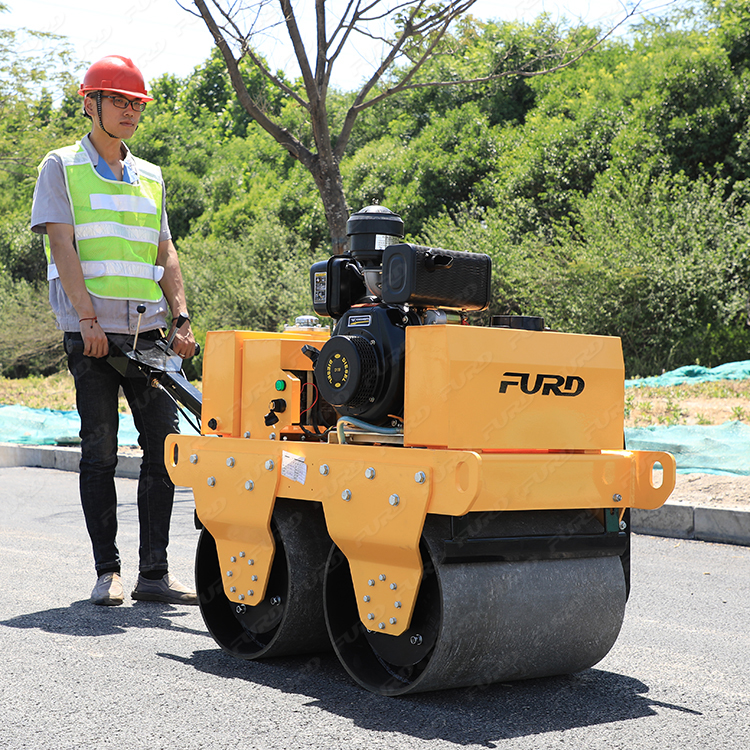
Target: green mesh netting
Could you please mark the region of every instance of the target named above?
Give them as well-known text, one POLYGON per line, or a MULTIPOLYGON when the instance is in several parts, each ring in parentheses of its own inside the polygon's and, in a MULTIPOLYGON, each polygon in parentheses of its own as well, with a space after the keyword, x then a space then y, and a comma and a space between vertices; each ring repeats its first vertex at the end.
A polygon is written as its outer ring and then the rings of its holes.
POLYGON ((685 366, 658 376, 625 380, 625 387, 654 386, 658 387, 723 380, 738 380, 750 378, 750 360, 723 364, 713 368, 707 368, 697 365, 685 366))
MULTIPOLYGON (((655 426, 626 429, 626 446, 632 450, 657 450, 668 451, 676 457, 678 473, 704 473, 750 475, 750 426, 740 422, 729 422, 722 425, 692 425, 655 426)), ((750 360, 723 364, 712 369, 696 365, 682 367, 658 376, 626 380, 625 387, 655 386, 660 387, 723 380, 738 380, 750 378, 750 360)))
MULTIPOLYGON (((49 409, 37 409, 16 405, 0 406, 0 442, 37 445, 74 445, 79 443, 80 420, 77 411, 61 411, 49 409)), ((122 446, 138 446, 138 434, 131 415, 121 413, 118 434, 118 444, 122 446)), ((195 431, 180 414, 180 431, 189 434, 195 431)))
POLYGON ((750 426, 740 422, 728 422, 722 425, 682 425, 629 428, 625 429, 626 447, 630 450, 648 450, 667 451, 675 456, 678 473, 700 473, 750 475, 750 426))
MULTIPOLYGON (((626 447, 631 450, 654 450, 667 451, 675 455, 679 473, 705 473, 750 475, 750 426, 737 422, 729 422, 721 426, 683 425, 630 428, 625 430, 626 447)), ((58 411, 47 409, 32 409, 22 406, 0 406, 0 442, 32 444, 38 445, 73 444, 77 442, 80 422, 76 411, 58 411)), ((750 361, 742 361, 711 368, 688 366, 657 376, 625 381, 625 387, 652 386, 667 386, 716 380, 733 380, 750 378, 750 361)), ((137 445, 137 432, 130 415, 122 414, 120 418, 118 441, 122 446, 137 445)), ((195 430, 180 416, 180 430, 189 434, 195 430)))

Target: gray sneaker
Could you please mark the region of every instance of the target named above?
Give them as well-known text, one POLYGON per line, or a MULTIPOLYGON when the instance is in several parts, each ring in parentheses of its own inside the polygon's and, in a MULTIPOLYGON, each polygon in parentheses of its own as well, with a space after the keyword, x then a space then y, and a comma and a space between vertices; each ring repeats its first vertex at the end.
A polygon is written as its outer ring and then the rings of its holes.
POLYGON ((120 575, 114 572, 109 572, 99 576, 91 595, 91 602, 96 605, 109 606, 115 606, 123 604, 124 598, 124 593, 120 575))
POLYGON ((131 594, 132 598, 138 600, 155 601, 178 604, 196 605, 198 601, 196 593, 179 582, 173 575, 169 573, 159 580, 150 580, 143 577, 139 574, 137 583, 131 594))

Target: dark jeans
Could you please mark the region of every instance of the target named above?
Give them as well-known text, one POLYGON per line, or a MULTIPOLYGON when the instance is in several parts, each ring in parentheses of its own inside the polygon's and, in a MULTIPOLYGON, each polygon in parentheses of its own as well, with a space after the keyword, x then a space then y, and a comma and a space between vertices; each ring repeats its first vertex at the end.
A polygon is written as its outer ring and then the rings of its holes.
POLYGON ((174 487, 165 466, 163 453, 166 435, 178 432, 177 408, 171 398, 161 390, 151 387, 145 378, 125 378, 106 362, 106 358, 96 359, 75 352, 68 355, 68 365, 75 381, 77 407, 81 421, 80 495, 86 524, 92 543, 97 574, 120 569, 120 555, 116 544, 117 522, 117 501, 114 478, 117 461, 118 395, 121 386, 130 406, 143 452, 143 457, 138 487, 138 512, 140 528, 139 566, 141 572, 166 570, 170 520, 173 506, 174 487))

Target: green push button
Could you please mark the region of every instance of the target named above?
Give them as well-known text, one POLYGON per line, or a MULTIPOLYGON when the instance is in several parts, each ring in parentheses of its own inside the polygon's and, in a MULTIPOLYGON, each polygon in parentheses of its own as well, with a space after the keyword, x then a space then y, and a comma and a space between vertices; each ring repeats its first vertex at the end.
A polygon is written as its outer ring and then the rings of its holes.
POLYGON ((280 392, 285 390, 286 388, 286 382, 283 380, 277 380, 275 383, 275 387, 276 391, 280 392))

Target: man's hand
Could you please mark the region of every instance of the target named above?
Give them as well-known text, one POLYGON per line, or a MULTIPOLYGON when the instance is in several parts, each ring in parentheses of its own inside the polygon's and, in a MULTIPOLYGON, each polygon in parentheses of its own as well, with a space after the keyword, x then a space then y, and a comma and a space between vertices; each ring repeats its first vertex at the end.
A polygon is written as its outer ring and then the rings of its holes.
POLYGON ((99 358, 107 356, 108 352, 108 340, 106 335, 95 319, 82 319, 80 322, 80 329, 83 339, 84 348, 83 352, 84 356, 99 358))
MULTIPOLYGON (((190 322, 188 319, 177 332, 172 344, 172 348, 174 352, 183 358, 192 357, 195 353, 196 343, 190 326, 190 322)), ((177 321, 175 321, 169 333, 170 337, 177 321)))
POLYGON ((62 287, 79 316, 79 323, 84 345, 84 355, 99 358, 108 355, 108 339, 96 320, 93 303, 87 290, 79 258, 74 245, 74 229, 72 225, 57 223, 46 223, 52 258, 56 265, 62 287))
MULTIPOLYGON (((165 268, 160 284, 174 317, 169 335, 170 337, 177 319, 180 313, 186 314, 187 307, 185 299, 184 286, 177 253, 171 239, 159 242, 156 264, 165 268)), ((171 348, 183 358, 194 356, 196 343, 188 320, 180 328, 176 334, 171 348)))

